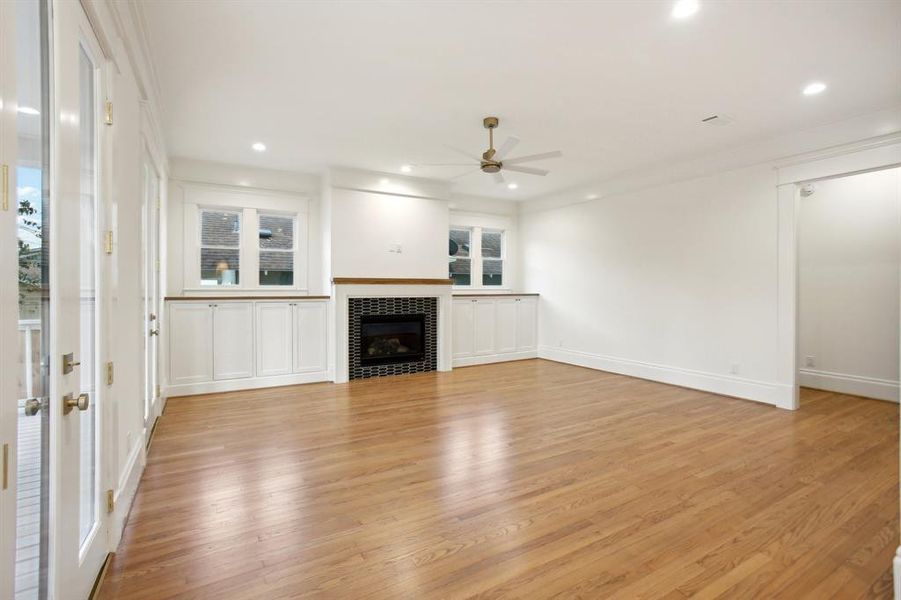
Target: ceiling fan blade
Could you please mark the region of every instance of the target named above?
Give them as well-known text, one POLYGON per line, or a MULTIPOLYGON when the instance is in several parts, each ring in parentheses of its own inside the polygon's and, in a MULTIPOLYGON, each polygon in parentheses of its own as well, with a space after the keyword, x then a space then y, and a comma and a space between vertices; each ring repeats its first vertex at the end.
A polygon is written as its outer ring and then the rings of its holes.
POLYGON ((462 155, 466 157, 475 162, 480 163, 482 159, 468 152, 452 146, 446 145, 445 147, 462 155))
POLYGON ((448 179, 458 179, 476 172, 479 169, 472 169, 474 170, 469 170, 454 176, 453 176, 448 179))
POLYGON ((547 175, 549 171, 543 169, 539 169, 530 167, 514 166, 509 166, 506 164, 504 164, 503 169, 509 171, 518 172, 535 175, 543 176, 547 175))
POLYGON ((492 174, 492 176, 497 184, 501 184, 505 183, 505 180, 502 173, 500 172, 496 172, 492 174))
POLYGON ((448 166, 477 166, 470 162, 468 163, 415 163, 411 166, 420 167, 448 166))
POLYGON ((505 165, 512 164, 516 164, 538 160, 561 157, 563 152, 559 151, 555 151, 538 154, 524 156, 513 158, 503 161, 505 165))
POLYGON ((518 137, 513 136, 509 136, 506 140, 500 147, 493 158, 493 160, 500 161, 512 151, 517 145, 520 141, 518 137))

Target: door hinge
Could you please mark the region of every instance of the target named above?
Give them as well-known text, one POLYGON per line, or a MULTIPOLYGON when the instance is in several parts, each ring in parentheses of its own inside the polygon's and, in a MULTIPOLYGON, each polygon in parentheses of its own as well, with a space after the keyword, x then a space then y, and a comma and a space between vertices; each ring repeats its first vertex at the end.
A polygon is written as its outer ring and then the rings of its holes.
POLYGON ((106 384, 109 386, 113 384, 114 378, 114 364, 111 360, 111 362, 107 362, 106 367, 106 384))
POLYGON ((155 387, 155 398, 159 398, 161 395, 161 388, 159 384, 158 383, 155 387))
POLYGON ((6 490, 8 488, 9 480, 9 444, 3 444, 2 451, 2 463, 3 461, 2 471, 2 490, 6 490))
POLYGON ((155 269, 156 271, 160 271, 160 267, 161 265, 160 260, 157 259, 155 262, 155 269))
POLYGON ((107 101, 105 105, 105 121, 106 125, 113 125, 113 104, 111 101, 107 101))
POLYGON ((114 491, 111 489, 106 491, 107 511, 109 513, 113 513, 115 508, 114 491))
POLYGON ((113 230, 108 230, 105 235, 104 242, 104 250, 106 254, 112 254, 113 250, 113 230))
POLYGON ((2 211, 9 211, 9 169, 8 165, 4 164, 2 166, 2 211))

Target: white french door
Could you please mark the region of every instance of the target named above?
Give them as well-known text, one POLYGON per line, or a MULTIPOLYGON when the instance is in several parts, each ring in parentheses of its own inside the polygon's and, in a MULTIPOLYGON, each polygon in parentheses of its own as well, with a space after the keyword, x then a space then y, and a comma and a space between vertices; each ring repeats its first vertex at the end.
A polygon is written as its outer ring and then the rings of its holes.
POLYGON ((52 32, 55 130, 51 164, 51 202, 55 209, 51 256, 51 302, 55 307, 51 316, 51 369, 56 371, 51 380, 51 456, 53 477, 51 482, 51 595, 57 598, 87 598, 108 550, 107 523, 102 491, 107 486, 103 468, 103 428, 102 359, 101 304, 104 279, 101 267, 104 212, 100 168, 104 135, 101 131, 105 100, 103 85, 103 54, 80 3, 58 0, 53 2, 52 32), (54 370, 54 357, 60 362, 54 370))
POLYGON ((102 368, 106 356, 101 305, 105 280, 102 235, 106 213, 100 169, 104 146, 103 120, 105 59, 80 3, 66 0, 21 0, 0 4, 0 161, 4 167, 0 208, 0 438, 0 598, 77 600, 87 597, 106 556, 109 543, 104 494, 110 478, 105 469, 102 368))
POLYGON ((148 433, 156 417, 156 402, 159 396, 159 379, 158 366, 160 321, 159 317, 160 267, 159 230, 160 198, 160 178, 148 152, 145 148, 143 171, 144 196, 143 201, 143 278, 145 326, 144 333, 144 400, 143 417, 148 433))

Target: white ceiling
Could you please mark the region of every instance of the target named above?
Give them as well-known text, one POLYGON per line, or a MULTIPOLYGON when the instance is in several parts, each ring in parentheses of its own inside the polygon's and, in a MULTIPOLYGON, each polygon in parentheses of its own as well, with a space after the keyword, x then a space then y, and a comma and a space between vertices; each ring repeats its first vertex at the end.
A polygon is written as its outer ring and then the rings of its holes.
MULTIPOLYGON (((535 197, 642 168, 653 167, 840 120, 901 103, 901 1, 703 1, 697 15, 681 22, 670 18, 671 1, 537 2, 294 2, 189 0, 178 2, 144 2, 142 6, 163 101, 164 132, 170 155, 280 169, 312 171, 334 164, 396 173, 403 163, 457 162, 460 157, 443 146, 453 145, 477 154, 488 144, 480 119, 488 114, 501 117, 498 142, 513 134, 522 140, 514 155, 561 149, 565 158, 529 164, 553 170, 546 178, 518 174, 516 192, 495 184, 489 176, 478 172, 455 180, 456 192, 519 199, 535 197), (701 118, 723 112, 736 120, 725 128, 700 125, 701 118), (827 91, 816 97, 802 97, 801 88, 813 79, 828 83, 827 91), (269 151, 258 155, 249 146, 263 140, 269 151)), ((417 168, 412 175, 448 179, 464 168, 417 168)))

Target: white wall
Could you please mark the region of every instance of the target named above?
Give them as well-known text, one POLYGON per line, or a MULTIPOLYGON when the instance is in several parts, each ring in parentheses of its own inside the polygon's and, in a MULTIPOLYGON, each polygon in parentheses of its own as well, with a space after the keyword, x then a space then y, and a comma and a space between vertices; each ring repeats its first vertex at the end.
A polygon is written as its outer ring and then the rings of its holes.
POLYGON ((801 198, 799 232, 799 347, 802 385, 898 401, 899 356, 899 273, 901 269, 901 169, 891 169, 817 182, 812 196, 801 198))
POLYGON ((333 277, 374 277, 447 278, 447 241, 449 222, 447 200, 346 189, 333 189, 331 211, 331 265, 333 277), (392 245, 400 247, 400 252, 392 251, 392 245))
POLYGON ((540 355, 553 359, 774 403, 778 393, 776 383, 777 312, 777 225, 775 173, 769 166, 756 166, 701 178, 612 196, 589 202, 520 214, 520 234, 523 266, 522 289, 541 293, 539 333, 540 355))

